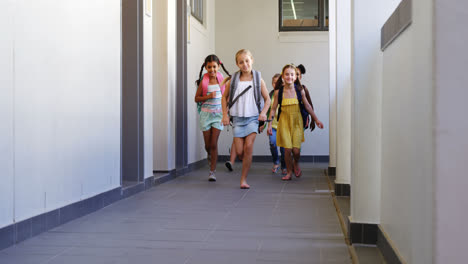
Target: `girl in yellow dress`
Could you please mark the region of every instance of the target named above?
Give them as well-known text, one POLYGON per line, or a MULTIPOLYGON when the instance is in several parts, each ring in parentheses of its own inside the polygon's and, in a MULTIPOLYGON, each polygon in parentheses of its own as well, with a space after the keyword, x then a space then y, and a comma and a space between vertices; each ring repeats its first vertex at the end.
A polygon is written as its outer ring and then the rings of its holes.
MULTIPOLYGON (((277 146, 285 148, 285 159, 287 170, 287 174, 281 180, 291 180, 293 171, 293 167, 300 171, 298 161, 299 163, 301 143, 304 142, 304 124, 303 117, 307 118, 307 113, 311 115, 317 127, 323 129, 323 125, 308 102, 304 91, 296 74, 296 66, 289 64, 283 67, 281 75, 282 79, 278 80, 277 85, 278 89, 275 89, 273 104, 268 120, 272 120, 276 113, 278 103, 280 103, 278 110, 277 141, 277 146), (291 153, 294 157, 294 166, 293 163, 291 153), (281 87, 282 83, 285 85, 281 87)), ((268 133, 271 134, 272 130, 271 121, 268 126, 268 133)), ((296 177, 300 177, 301 173, 296 171, 296 177)))

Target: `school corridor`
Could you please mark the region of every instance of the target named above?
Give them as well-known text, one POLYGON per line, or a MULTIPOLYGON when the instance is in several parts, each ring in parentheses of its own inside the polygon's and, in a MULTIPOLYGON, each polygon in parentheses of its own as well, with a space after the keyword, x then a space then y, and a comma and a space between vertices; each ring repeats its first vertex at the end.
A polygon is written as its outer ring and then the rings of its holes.
MULTIPOLYGON (((270 163, 253 163, 249 179, 251 190, 239 190, 240 164, 236 164, 234 172, 229 172, 219 163, 216 183, 207 181, 207 166, 203 167, 108 206, 100 210, 57 227, 0 252, 0 264, 35 263, 65 263, 69 264, 96 263, 155 263, 174 264, 241 263, 245 264, 282 263, 298 264, 303 263, 333 263, 337 264, 352 263, 332 197, 328 178, 324 173, 327 163, 303 163, 303 177, 281 182, 281 175, 272 173, 270 163)), ((376 262, 360 262, 365 263, 384 263, 375 258, 376 262)))
MULTIPOLYGON (((98 263, 257 264, 353 263, 466 264, 468 228, 464 222, 467 218, 468 124, 468 76, 466 72, 468 37, 468 1, 451 0, 16 0, 1 0, 0 5, 0 264, 98 263), (272 172, 271 142, 265 132, 256 136, 252 147, 253 161, 248 178, 251 189, 240 189, 240 163, 236 163, 234 172, 228 172, 224 165, 231 152, 234 130, 225 126, 216 140, 219 157, 215 182, 209 182, 203 118, 220 112, 221 81, 202 77, 206 72, 223 78, 242 70, 244 82, 255 72, 255 87, 242 100, 263 104, 252 94, 261 82, 265 102, 273 88, 273 79, 286 66, 290 76, 281 75, 292 92, 295 66, 301 65, 300 83, 306 87, 318 122, 315 130, 306 129, 299 153, 304 176, 286 182, 272 172), (208 91, 214 92, 205 116, 199 114, 197 102, 207 102, 208 91), (249 50, 241 63, 236 58, 237 51, 249 50), (213 54, 220 60, 204 63, 213 54)), ((250 108, 242 116, 255 119, 258 108, 250 108)), ((256 125, 249 128, 249 136, 257 129, 256 125)))

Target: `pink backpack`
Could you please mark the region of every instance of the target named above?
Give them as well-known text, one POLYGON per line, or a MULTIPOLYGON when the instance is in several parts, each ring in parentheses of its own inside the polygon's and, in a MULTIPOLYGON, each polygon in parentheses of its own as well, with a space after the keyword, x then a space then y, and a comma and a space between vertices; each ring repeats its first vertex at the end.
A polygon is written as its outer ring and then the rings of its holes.
MULTIPOLYGON (((207 94, 209 82, 209 78, 208 73, 205 73, 202 79, 202 83, 201 81, 202 87, 202 96, 206 96, 207 94)), ((223 75, 219 72, 217 72, 217 79, 220 85, 222 83, 224 79, 223 75)), ((198 102, 200 103, 197 103, 197 108, 199 114, 201 111, 202 102, 198 102)), ((224 85, 220 87, 221 93, 222 94, 223 94, 225 89, 225 85, 224 85)))
MULTIPOLYGON (((205 73, 202 79, 202 90, 203 88, 202 95, 205 96, 206 96, 208 88, 209 80, 209 78, 208 73, 205 73)), ((219 72, 217 72, 217 78, 220 85, 224 79, 223 75, 219 72)), ((225 85, 224 84, 221 88, 220 86, 221 92, 223 94, 225 89, 225 85)))

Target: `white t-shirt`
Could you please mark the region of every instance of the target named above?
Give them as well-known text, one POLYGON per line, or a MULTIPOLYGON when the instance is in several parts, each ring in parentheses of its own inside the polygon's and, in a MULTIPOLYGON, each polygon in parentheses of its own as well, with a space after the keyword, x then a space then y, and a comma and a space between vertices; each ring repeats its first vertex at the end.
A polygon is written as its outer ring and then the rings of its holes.
POLYGON ((241 93, 250 85, 253 86, 247 92, 240 97, 230 109, 230 115, 240 117, 250 117, 259 115, 258 110, 255 99, 254 92, 253 81, 238 81, 237 88, 233 97, 233 100, 241 93))

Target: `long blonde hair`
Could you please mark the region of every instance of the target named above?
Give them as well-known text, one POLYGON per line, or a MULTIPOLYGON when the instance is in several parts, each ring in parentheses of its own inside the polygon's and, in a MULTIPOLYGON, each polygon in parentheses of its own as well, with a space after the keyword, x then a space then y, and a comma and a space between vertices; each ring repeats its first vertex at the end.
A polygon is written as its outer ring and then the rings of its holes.
MULTIPOLYGON (((238 56, 242 55, 240 54, 245 54, 249 56, 253 62, 253 56, 251 52, 249 50, 245 49, 242 49, 240 50, 236 53, 235 58, 236 63, 237 65, 237 60, 238 56)), ((221 85, 221 86, 226 84, 231 78, 231 76, 228 76, 228 77, 224 79, 221 85)))
POLYGON ((242 49, 240 50, 236 53, 235 58, 236 63, 237 65, 237 60, 239 55, 244 54, 248 55, 251 59, 253 62, 253 56, 251 52, 249 50, 245 49, 242 49))

